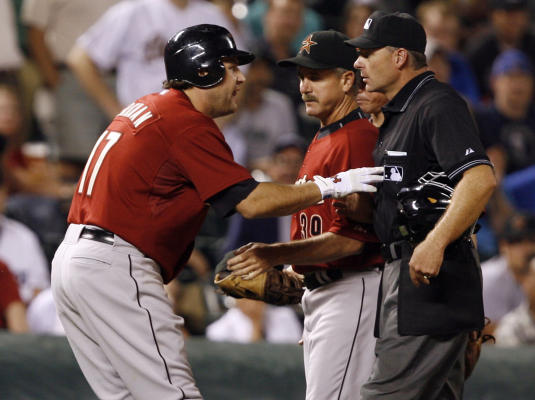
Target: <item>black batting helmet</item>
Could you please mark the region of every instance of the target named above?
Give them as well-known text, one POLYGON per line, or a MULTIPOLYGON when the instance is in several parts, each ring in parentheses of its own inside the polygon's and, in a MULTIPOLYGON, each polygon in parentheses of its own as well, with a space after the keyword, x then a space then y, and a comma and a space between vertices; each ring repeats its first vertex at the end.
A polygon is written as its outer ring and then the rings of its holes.
POLYGON ((250 63, 254 58, 254 54, 237 49, 234 39, 228 30, 220 26, 208 24, 202 24, 189 27, 179 32, 170 38, 165 48, 164 59, 166 70, 167 80, 170 82, 174 80, 182 81, 200 88, 208 88, 218 84, 224 79, 225 69, 222 58, 232 57, 237 59, 239 65, 250 63))
POLYGON ((422 240, 434 226, 449 205, 454 191, 451 182, 443 172, 428 172, 418 179, 418 184, 410 187, 406 187, 401 189, 397 196, 398 200, 398 210, 408 230, 408 234, 414 239, 418 241, 422 240))

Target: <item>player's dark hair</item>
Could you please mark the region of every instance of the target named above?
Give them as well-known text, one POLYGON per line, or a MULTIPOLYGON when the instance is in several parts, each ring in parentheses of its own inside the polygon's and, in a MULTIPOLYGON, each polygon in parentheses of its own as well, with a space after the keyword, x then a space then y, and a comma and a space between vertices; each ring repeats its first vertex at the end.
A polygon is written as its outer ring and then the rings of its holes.
POLYGON ((194 86, 190 84, 179 80, 174 79, 172 80, 165 80, 163 83, 163 88, 166 89, 172 89, 183 90, 188 89, 193 87, 194 86))

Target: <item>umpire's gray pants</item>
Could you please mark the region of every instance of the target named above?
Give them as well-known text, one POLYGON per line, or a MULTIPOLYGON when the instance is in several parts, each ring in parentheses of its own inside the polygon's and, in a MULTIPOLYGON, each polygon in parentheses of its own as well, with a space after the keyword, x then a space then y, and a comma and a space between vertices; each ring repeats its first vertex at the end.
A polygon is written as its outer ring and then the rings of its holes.
POLYGON ((397 312, 399 275, 401 260, 396 260, 391 263, 387 263, 383 272, 381 313, 379 322, 380 335, 376 343, 376 359, 372 373, 369 380, 363 387, 361 391, 361 400, 461 400, 464 382, 464 356, 468 335, 464 332, 454 336, 441 337, 433 336, 402 336, 398 334, 397 312))

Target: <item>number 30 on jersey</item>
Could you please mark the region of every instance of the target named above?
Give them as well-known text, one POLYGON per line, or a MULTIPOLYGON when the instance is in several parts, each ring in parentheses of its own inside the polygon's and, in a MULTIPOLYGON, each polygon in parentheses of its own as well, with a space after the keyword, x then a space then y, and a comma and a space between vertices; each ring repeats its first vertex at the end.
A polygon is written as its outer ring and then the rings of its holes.
POLYGON ((302 212, 299 216, 299 220, 301 228, 301 238, 304 239, 322 234, 322 219, 320 215, 316 214, 310 215, 310 220, 306 213, 302 212))
POLYGON ((83 194, 86 183, 87 176, 90 176, 86 192, 85 192, 87 196, 91 196, 96 178, 104 159, 112 147, 117 143, 121 136, 120 132, 105 130, 97 141, 91 153, 83 171, 78 188, 78 194, 83 194), (98 157, 91 171, 89 171, 90 167, 95 156, 98 157), (100 145, 105 139, 107 142, 102 148, 100 145))

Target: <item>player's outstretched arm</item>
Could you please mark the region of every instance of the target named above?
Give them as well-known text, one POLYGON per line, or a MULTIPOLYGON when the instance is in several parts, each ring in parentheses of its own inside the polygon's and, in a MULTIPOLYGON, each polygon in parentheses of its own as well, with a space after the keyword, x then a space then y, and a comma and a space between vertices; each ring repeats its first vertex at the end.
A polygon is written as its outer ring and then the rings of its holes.
POLYGON ((361 252, 363 247, 363 243, 357 240, 344 236, 328 232, 317 236, 301 240, 279 243, 268 244, 260 243, 250 243, 234 251, 236 255, 227 261, 227 269, 231 270, 236 275, 245 275, 247 279, 251 279, 263 272, 276 265, 289 264, 297 265, 304 264, 317 264, 331 261, 361 252))
POLYGON ((375 192, 376 188, 373 184, 383 181, 384 167, 369 167, 352 169, 327 178, 315 176, 314 181, 300 185, 286 185, 271 183, 261 183, 244 199, 236 207, 237 211, 245 217, 250 218, 272 217, 292 214, 300 210, 316 203, 325 198, 340 198, 355 192, 375 192))

